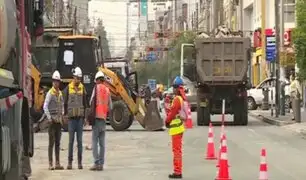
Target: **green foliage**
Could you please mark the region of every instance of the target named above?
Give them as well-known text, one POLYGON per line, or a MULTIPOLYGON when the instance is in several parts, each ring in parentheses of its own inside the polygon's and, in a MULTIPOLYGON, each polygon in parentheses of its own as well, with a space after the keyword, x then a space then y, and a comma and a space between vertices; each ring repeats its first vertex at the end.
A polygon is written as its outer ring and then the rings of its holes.
POLYGON ((101 37, 101 43, 103 51, 103 56, 106 57, 111 57, 109 46, 109 43, 107 37, 107 32, 105 31, 105 27, 104 27, 102 19, 99 19, 98 22, 97 27, 95 29, 95 33, 96 35, 101 37))
MULTIPOLYGON (((148 79, 156 79, 158 84, 159 83, 166 84, 170 85, 175 76, 178 76, 180 72, 180 62, 181 44, 184 43, 188 43, 192 44, 195 38, 196 34, 193 32, 185 32, 171 42, 169 49, 173 49, 168 54, 168 58, 159 62, 149 63, 139 63, 133 68, 137 69, 139 75, 138 79, 140 84, 146 84, 148 79)), ((191 57, 193 49, 191 48, 184 48, 184 53, 186 56, 184 57, 191 57)))
POLYGON ((148 79, 156 79, 157 81, 157 83, 168 84, 169 82, 169 85, 174 78, 174 77, 178 75, 179 73, 180 68, 179 63, 170 60, 168 61, 167 62, 166 60, 161 63, 138 63, 134 68, 138 69, 138 79, 140 84, 147 84, 148 79))
MULTIPOLYGON (((170 48, 174 49, 173 50, 169 52, 170 57, 175 60, 178 61, 180 61, 181 51, 181 45, 182 43, 186 43, 193 44, 194 42, 195 36, 196 38, 196 33, 191 31, 186 31, 188 32, 181 33, 179 37, 173 40, 171 44, 170 43, 170 48)), ((184 58, 189 57, 187 58, 191 58, 193 52, 193 48, 187 48, 189 47, 185 48, 184 49, 184 58)))
POLYGON ((305 62, 306 56, 306 9, 306 0, 296 0, 296 23, 297 23, 296 27, 293 32, 294 45, 296 53, 296 61, 298 66, 300 70, 300 77, 304 79, 306 79, 306 60, 305 62))

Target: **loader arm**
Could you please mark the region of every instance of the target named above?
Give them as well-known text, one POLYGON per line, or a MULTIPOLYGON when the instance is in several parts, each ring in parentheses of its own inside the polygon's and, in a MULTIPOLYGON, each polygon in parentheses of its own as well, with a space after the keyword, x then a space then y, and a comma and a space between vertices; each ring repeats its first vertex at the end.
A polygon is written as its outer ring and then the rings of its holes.
POLYGON ((127 81, 125 79, 119 78, 118 74, 106 68, 104 68, 100 67, 100 69, 105 75, 106 81, 105 85, 109 88, 113 98, 116 100, 119 98, 124 101, 132 114, 135 115, 139 112, 139 108, 141 101, 141 99, 137 100, 138 98, 137 96, 135 100, 134 100, 132 96, 132 91, 127 85, 128 83, 123 81, 127 81))

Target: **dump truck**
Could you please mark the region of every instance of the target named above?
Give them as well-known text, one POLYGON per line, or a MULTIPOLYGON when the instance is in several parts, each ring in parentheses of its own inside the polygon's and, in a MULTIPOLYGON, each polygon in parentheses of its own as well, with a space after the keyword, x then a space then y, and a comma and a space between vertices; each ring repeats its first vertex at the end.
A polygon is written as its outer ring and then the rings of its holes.
POLYGON ((229 30, 225 33, 224 27, 220 27, 224 29, 218 29, 213 36, 204 35, 202 34, 197 37, 194 42, 195 54, 196 52, 195 59, 184 63, 184 76, 197 84, 197 125, 201 126, 205 125, 209 125, 211 119, 211 115, 220 114, 233 114, 234 118, 233 125, 248 125, 247 90, 250 84, 247 75, 249 63, 251 59, 251 43, 250 38, 242 37, 240 33, 235 34, 229 30), (223 111, 223 101, 225 101, 225 107, 223 111))
POLYGON ((9 0, 0 0, 0 55, 0 106, 1 110, 0 117, 0 180, 11 180, 28 179, 24 177, 25 173, 21 167, 25 167, 30 168, 30 157, 32 157, 34 152, 33 143, 33 136, 32 125, 29 113, 29 109, 32 105, 31 100, 31 88, 30 65, 29 48, 27 43, 30 39, 25 27, 24 1, 18 1, 19 4, 20 16, 16 17, 17 11, 16 2, 9 0))

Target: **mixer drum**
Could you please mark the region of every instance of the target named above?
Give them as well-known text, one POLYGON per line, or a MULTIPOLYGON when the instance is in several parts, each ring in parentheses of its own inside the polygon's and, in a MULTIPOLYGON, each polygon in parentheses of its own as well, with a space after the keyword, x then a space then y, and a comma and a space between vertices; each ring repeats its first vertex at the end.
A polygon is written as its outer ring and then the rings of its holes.
POLYGON ((1 53, 0 60, 0 67, 4 65, 6 62, 11 48, 14 47, 15 42, 17 23, 16 12, 16 7, 15 0, 0 0, 0 55, 1 53))

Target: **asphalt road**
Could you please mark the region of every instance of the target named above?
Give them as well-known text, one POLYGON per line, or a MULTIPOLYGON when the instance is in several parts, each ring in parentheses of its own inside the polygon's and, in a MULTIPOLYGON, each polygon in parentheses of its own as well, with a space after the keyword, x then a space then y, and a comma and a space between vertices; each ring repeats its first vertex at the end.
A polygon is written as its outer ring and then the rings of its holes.
MULTIPOLYGON (((107 132, 107 155, 105 169, 103 172, 92 172, 87 169, 92 165, 92 156, 91 151, 84 150, 84 170, 78 170, 48 171, 47 152, 47 133, 36 134, 35 138, 35 156, 32 160, 32 165, 33 171, 32 180, 93 180, 97 179, 104 180, 166 180, 168 174, 172 169, 170 142, 167 132, 144 132, 136 122, 129 131, 123 132, 115 132, 111 130, 107 132)), ((229 154, 230 172, 232 179, 237 180, 251 180, 258 179, 260 159, 260 151, 263 147, 267 149, 268 173, 271 180, 306 180, 306 142, 305 140, 289 131, 279 127, 268 125, 249 116, 249 126, 244 127, 230 126, 226 127, 227 141, 229 154)), ((186 132, 184 136, 184 162, 183 173, 184 179, 191 180, 214 179, 217 171, 216 165, 216 161, 205 161, 208 127, 195 127, 186 132)), ((61 151, 62 162, 65 167, 67 164, 67 157, 68 137, 65 132, 62 138, 63 151, 61 151)), ((214 127, 216 148, 218 145, 220 127, 214 127)), ((84 144, 90 144, 91 132, 85 132, 84 137, 84 144)), ((218 120, 221 116, 212 116, 212 120, 218 120)), ((233 116, 226 116, 226 120, 231 120, 233 116)), ((193 121, 196 116, 193 112, 193 121)), ((76 156, 76 147, 75 149, 75 158, 76 156)))

